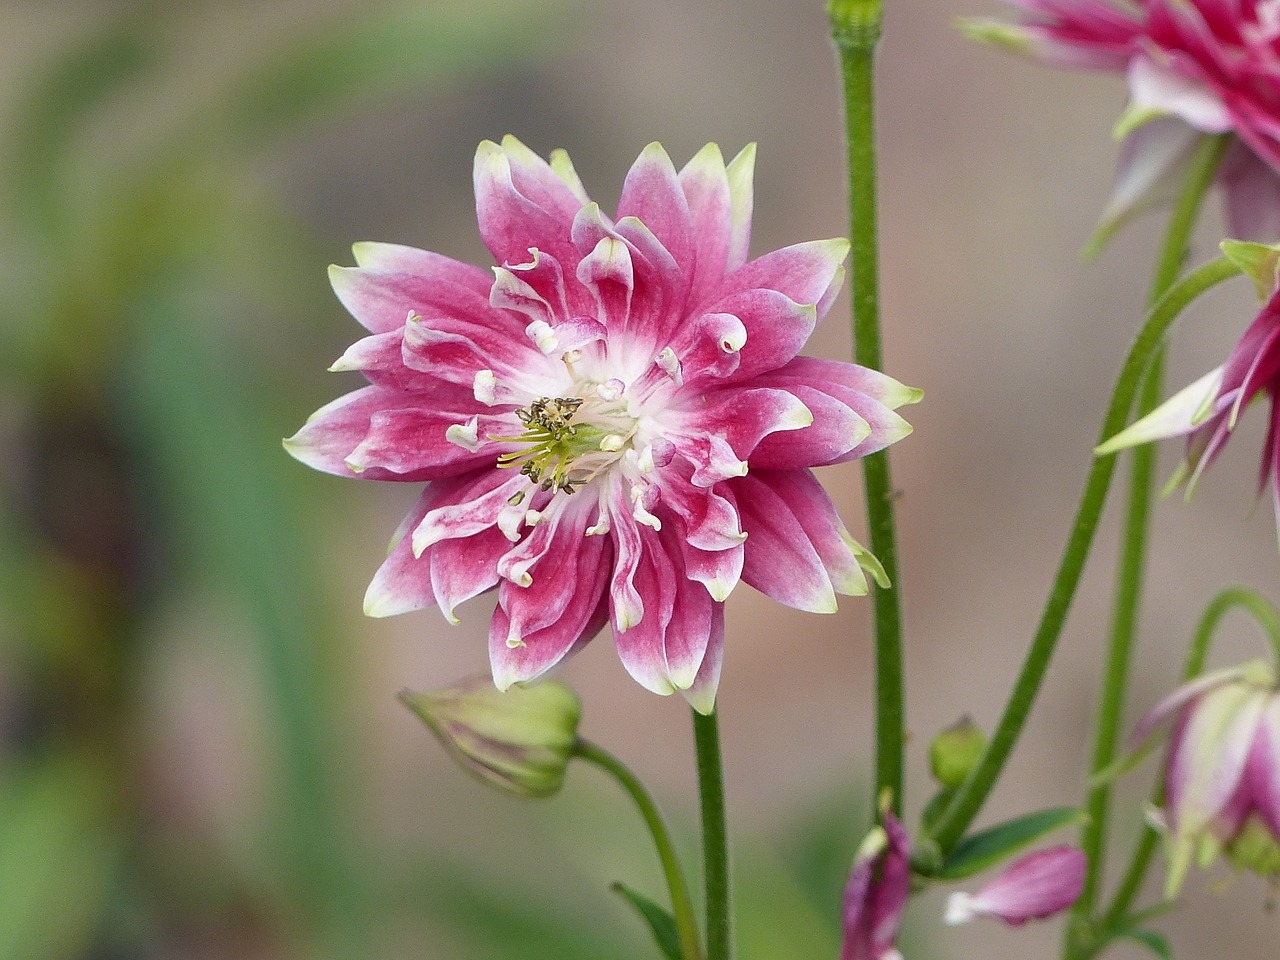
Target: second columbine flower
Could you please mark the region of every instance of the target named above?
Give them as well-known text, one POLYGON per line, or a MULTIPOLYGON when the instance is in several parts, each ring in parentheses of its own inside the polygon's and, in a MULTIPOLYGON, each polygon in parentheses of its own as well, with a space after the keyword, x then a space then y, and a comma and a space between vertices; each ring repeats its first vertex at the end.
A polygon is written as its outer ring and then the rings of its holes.
POLYGON ((361 371, 371 384, 325 406, 286 444, 302 462, 341 476, 430 483, 400 530, 365 599, 368 614, 384 616, 437 604, 451 621, 458 604, 497 585, 499 598, 490 633, 491 665, 499 688, 540 676, 610 622, 622 662, 637 681, 659 694, 679 690, 703 713, 712 709, 721 660, 724 600, 741 579, 787 605, 817 612, 834 612, 836 593, 865 594, 865 570, 882 579, 880 566, 849 534, 809 469, 875 452, 911 432, 893 408, 919 399, 919 393, 862 366, 797 356, 840 288, 848 245, 843 239, 794 245, 748 262, 754 150, 749 147, 726 166, 716 145, 706 146, 678 173, 659 144, 649 146, 630 169, 614 219, 591 202, 563 151, 544 161, 513 137, 479 145, 474 174, 479 229, 497 264, 490 272, 421 250, 384 244, 356 244, 357 268, 332 268, 333 287, 346 307, 369 331, 333 367, 361 371))

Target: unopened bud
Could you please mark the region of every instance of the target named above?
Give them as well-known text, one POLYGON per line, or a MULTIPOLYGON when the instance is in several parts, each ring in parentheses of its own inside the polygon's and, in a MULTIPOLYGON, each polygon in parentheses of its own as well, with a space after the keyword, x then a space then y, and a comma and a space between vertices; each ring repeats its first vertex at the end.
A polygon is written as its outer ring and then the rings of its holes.
POLYGON ((574 753, 581 710, 579 698, 568 686, 549 680, 530 687, 514 686, 504 692, 497 689, 489 676, 480 676, 441 690, 424 693, 402 692, 398 698, 425 723, 464 770, 497 789, 522 797, 548 797, 560 790, 568 763, 574 753))
POLYGON ((962 783, 979 760, 986 746, 986 738, 970 717, 965 716, 935 736, 930 745, 930 761, 932 776, 944 787, 954 789, 962 783))

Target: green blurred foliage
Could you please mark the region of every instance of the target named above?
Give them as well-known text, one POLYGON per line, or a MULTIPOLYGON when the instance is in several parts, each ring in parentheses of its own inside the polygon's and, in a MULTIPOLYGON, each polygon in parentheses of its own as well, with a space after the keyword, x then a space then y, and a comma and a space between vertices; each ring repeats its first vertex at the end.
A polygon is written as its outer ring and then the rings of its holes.
MULTIPOLYGON (((358 638, 344 638, 320 591, 322 546, 313 527, 317 487, 279 448, 279 424, 296 421, 299 408, 227 318, 246 311, 270 317, 284 340, 303 333, 315 309, 328 309, 315 237, 244 171, 282 138, 392 95, 421 90, 442 98, 491 70, 553 54, 573 35, 575 11, 567 1, 513 3, 403 3, 301 24, 265 59, 228 65, 220 83, 190 95, 171 38, 183 29, 186 5, 122 5, 86 12, 79 30, 27 81, 14 111, 1 119, 0 222, 0 434, 6 466, 0 469, 0 960, 181 956, 216 943, 218 956, 368 958, 397 955, 627 960, 656 954, 645 926, 607 888, 613 878, 660 896, 651 850, 617 796, 578 789, 537 810, 515 807, 502 826, 516 833, 564 820, 563 836, 546 840, 611 850, 608 868, 567 857, 546 889, 535 889, 542 869, 387 842, 358 822, 350 797, 356 768, 344 666, 358 638), (268 800, 243 854, 159 825, 145 775, 147 738, 138 728, 138 678, 152 652, 151 618, 195 582, 218 594, 247 626, 240 641, 266 699, 264 739, 274 762, 268 800), (123 113, 155 115, 124 145, 102 150, 94 132, 123 113), (395 951, 417 930, 421 949, 395 951)), ((738 863, 742 957, 766 960, 802 945, 811 956, 835 955, 834 906, 857 834, 840 818, 818 818, 796 838, 789 861, 745 845, 738 863)))

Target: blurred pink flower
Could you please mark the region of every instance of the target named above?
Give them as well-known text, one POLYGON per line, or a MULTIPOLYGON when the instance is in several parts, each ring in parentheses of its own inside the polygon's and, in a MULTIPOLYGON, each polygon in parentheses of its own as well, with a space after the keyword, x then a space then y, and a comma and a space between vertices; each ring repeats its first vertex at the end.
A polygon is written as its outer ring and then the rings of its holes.
POLYGON ((1228 228, 1233 237, 1263 241, 1280 240, 1280 1, 1266 0, 1010 0, 1025 13, 1017 24, 982 18, 965 20, 962 27, 972 36, 1003 46, 1051 65, 1127 73, 1130 102, 1116 132, 1126 136, 1117 182, 1098 234, 1103 239, 1134 212, 1172 197, 1199 134, 1233 133, 1239 138, 1220 168, 1219 179, 1226 191, 1228 228))
POLYGON ((699 711, 711 711, 721 662, 724 600, 741 579, 784 604, 817 612, 834 612, 836 593, 865 594, 865 571, 882 580, 880 565, 848 533, 809 467, 843 462, 878 450, 911 432, 894 408, 919 399, 919 393, 862 366, 797 356, 841 286, 847 241, 829 240, 793 245, 748 262, 754 147, 727 164, 711 143, 678 172, 656 142, 645 149, 625 178, 616 219, 589 200, 566 154, 554 151, 548 164, 512 136, 477 149, 474 177, 480 233, 498 265, 488 271, 409 247, 364 243, 354 246, 357 267, 330 269, 336 295, 371 335, 355 343, 332 369, 361 371, 371 384, 322 407, 286 445, 296 458, 323 471, 363 479, 429 482, 368 589, 365 612, 380 617, 437 604, 453 623, 456 605, 497 585, 499 602, 490 627, 490 664, 499 689, 541 676, 611 621, 620 658, 637 682, 660 694, 680 690, 699 711))
POLYGON ((1137 746, 1150 741, 1157 730, 1172 725, 1165 771, 1165 808, 1169 842, 1169 865, 1165 895, 1175 897, 1192 862, 1208 865, 1224 851, 1236 866, 1280 879, 1280 699, 1275 672, 1260 660, 1234 668, 1215 672, 1185 684, 1156 706, 1139 724, 1131 738, 1137 746))
POLYGON ((910 894, 911 875, 909 838, 901 824, 891 811, 884 810, 881 826, 873 827, 857 852, 845 890, 843 904, 843 943, 841 960, 902 960, 896 946, 902 913, 910 894))
POLYGON ((1029 920, 1046 918, 1065 909, 1075 902, 1082 892, 1087 864, 1084 852, 1069 846, 1059 846, 1029 854, 1016 860, 975 894, 953 893, 948 899, 945 916, 947 924, 962 924, 980 916, 993 917, 1013 926, 1021 926, 1029 920))
POLYGON ((1175 436, 1187 436, 1186 456, 1169 485, 1169 489, 1186 482, 1188 499, 1203 472, 1219 454, 1236 427, 1240 413, 1264 392, 1271 398, 1270 425, 1265 441, 1259 482, 1262 489, 1270 482, 1277 516, 1280 523, 1280 428, 1280 410, 1274 402, 1280 389, 1280 291, 1272 294, 1230 353, 1225 363, 1179 392, 1162 405, 1094 450, 1100 456, 1131 446, 1175 436))

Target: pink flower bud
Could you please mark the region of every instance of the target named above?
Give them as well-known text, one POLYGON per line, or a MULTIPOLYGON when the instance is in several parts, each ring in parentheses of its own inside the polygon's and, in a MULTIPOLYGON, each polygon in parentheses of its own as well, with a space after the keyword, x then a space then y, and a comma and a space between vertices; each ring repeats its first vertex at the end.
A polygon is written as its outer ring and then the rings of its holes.
POLYGON ((901 916, 910 892, 910 843, 905 831, 893 813, 886 810, 883 816, 883 825, 874 827, 863 841, 857 853, 845 891, 843 908, 844 938, 841 960, 902 960, 896 945, 901 916))
POLYGON ((982 915, 999 919, 1011 926, 1020 926, 1029 920, 1045 918, 1066 909, 1079 897, 1083 887, 1087 863, 1085 856, 1080 850, 1066 845, 1029 854, 1017 860, 975 894, 960 892, 952 894, 946 906, 945 919, 948 924, 962 924, 982 915))

